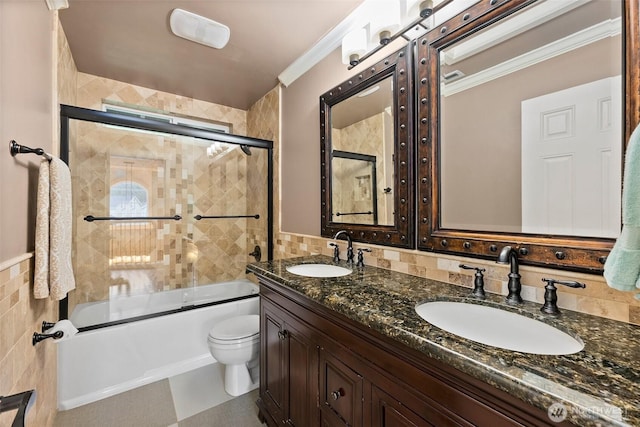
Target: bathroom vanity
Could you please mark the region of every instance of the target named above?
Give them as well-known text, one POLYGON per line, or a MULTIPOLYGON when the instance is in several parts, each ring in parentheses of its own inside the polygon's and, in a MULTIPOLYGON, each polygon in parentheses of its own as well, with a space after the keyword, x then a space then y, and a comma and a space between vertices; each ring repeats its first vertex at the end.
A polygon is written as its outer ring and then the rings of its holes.
POLYGON ((443 426, 451 425, 508 426, 578 425, 582 426, 633 425, 640 423, 640 372, 635 365, 640 358, 640 327, 564 310, 559 319, 543 315, 538 304, 526 302, 517 308, 503 306, 504 297, 490 294, 484 302, 469 297, 470 289, 372 267, 354 268, 352 273, 343 277, 315 278, 291 274, 286 267, 308 263, 334 264, 326 255, 249 264, 248 270, 256 274, 261 286, 261 356, 260 415, 269 425, 318 426, 443 426), (582 339, 585 344, 583 351, 565 356, 528 354, 495 348, 459 337, 431 325, 416 314, 415 308, 418 303, 443 299, 476 303, 514 310, 528 317, 535 318, 582 339))

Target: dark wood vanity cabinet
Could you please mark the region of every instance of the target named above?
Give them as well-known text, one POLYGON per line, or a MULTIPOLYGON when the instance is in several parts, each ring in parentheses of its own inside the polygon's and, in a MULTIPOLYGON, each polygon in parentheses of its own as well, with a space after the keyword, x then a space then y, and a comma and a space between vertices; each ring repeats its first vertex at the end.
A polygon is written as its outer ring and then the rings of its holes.
POLYGON ((545 413, 489 385, 452 368, 324 307, 301 295, 266 278, 259 277, 261 288, 261 382, 258 403, 261 418, 270 426, 374 427, 437 426, 534 426, 565 425, 552 423, 545 413))
POLYGON ((309 367, 317 365, 317 347, 312 341, 309 328, 302 322, 298 321, 268 300, 261 300, 261 341, 260 392, 263 415, 267 416, 268 422, 293 426, 306 426, 317 411, 315 397, 317 386, 317 377, 309 367))

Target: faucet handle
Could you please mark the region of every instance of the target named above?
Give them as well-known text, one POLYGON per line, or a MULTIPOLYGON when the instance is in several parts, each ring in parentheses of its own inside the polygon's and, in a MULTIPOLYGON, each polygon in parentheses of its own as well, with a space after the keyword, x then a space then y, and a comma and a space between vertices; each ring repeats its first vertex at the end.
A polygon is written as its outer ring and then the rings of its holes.
POLYGON ((465 269, 471 270, 475 270, 474 288, 472 292, 472 295, 478 298, 484 299, 486 297, 484 289, 484 281, 483 272, 487 269, 478 267, 471 266, 464 264, 460 264, 459 267, 465 269))
POLYGON ((363 252, 372 252, 372 250, 368 248, 358 248, 357 251, 358 256, 357 254, 358 259, 356 265, 356 267, 364 267, 364 259, 363 252))
POLYGON ((334 262, 338 262, 340 261, 339 254, 339 248, 338 244, 332 242, 328 245, 334 248, 333 251, 333 260, 334 262))
POLYGON ((554 315, 559 315, 560 311, 557 305, 557 289, 554 284, 558 284, 573 288, 586 288, 586 285, 583 283, 575 281, 562 281, 550 278, 542 278, 542 281, 546 282, 544 298, 545 302, 541 308, 541 311, 547 314, 554 315))

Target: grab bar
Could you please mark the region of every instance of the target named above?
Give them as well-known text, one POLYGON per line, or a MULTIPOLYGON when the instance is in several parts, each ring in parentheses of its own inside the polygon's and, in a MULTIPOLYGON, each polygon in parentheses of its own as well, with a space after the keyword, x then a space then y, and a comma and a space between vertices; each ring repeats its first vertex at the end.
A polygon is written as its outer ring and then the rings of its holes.
POLYGON ((102 221, 111 220, 116 221, 139 220, 173 220, 178 221, 183 218, 179 215, 170 216, 146 217, 96 217, 89 215, 84 217, 84 220, 88 222, 98 221, 102 221))
POLYGON ((254 214, 256 215, 238 215, 216 216, 206 216, 198 215, 194 216, 195 219, 199 221, 199 220, 206 219, 215 219, 236 218, 252 218, 259 219, 260 215, 258 214, 254 214))
POLYGON ((370 211, 366 211, 368 212, 355 212, 343 213, 337 212, 336 215, 337 216, 357 215, 371 215, 374 213, 370 211))
POLYGON ((9 396, 0 396, 0 412, 6 412, 18 409, 11 427, 24 427, 25 418, 28 411, 35 402, 36 396, 36 390, 29 390, 27 391, 9 396))
POLYGON ((18 144, 15 140, 10 140, 10 153, 13 158, 18 154, 27 154, 32 153, 41 156, 45 157, 48 161, 52 161, 52 157, 41 148, 32 149, 30 147, 18 144))

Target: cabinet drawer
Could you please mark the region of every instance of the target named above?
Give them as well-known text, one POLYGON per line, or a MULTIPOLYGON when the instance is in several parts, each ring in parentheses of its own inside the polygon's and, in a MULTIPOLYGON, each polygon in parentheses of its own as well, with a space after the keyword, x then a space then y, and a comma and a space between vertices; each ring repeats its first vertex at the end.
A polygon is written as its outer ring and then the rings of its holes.
POLYGON ((340 425, 345 426, 362 426, 363 402, 363 380, 362 376, 334 356, 321 348, 320 353, 320 400, 323 424, 334 426, 340 425))

